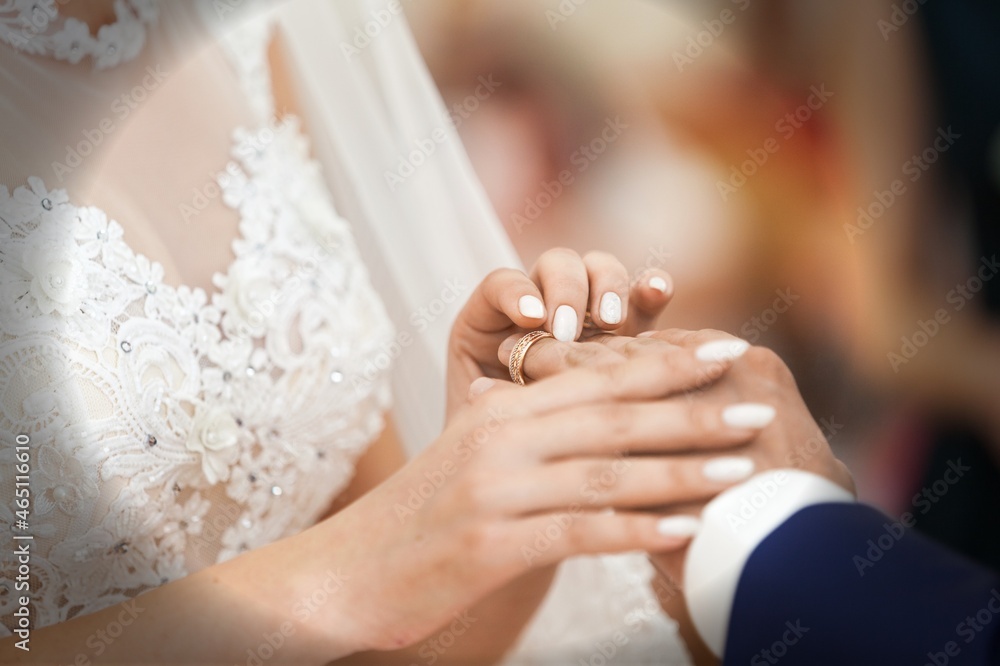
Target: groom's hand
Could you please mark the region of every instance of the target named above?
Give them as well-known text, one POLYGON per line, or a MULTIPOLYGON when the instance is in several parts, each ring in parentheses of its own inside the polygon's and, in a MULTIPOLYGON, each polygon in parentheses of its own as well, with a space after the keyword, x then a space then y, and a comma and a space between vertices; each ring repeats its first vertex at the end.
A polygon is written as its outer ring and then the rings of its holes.
POLYGON ((452 329, 449 344, 448 375, 448 415, 464 403, 469 386, 480 377, 503 378, 508 376, 505 362, 497 360, 496 349, 510 335, 520 336, 532 330, 544 330, 565 341, 575 341, 592 330, 630 335, 649 329, 671 299, 673 288, 669 274, 652 268, 633 280, 622 263, 609 253, 593 252, 581 256, 571 250, 559 248, 542 254, 529 275, 515 269, 501 269, 493 272, 480 284, 460 313, 452 329), (589 312, 594 329, 584 330, 585 317, 589 312))

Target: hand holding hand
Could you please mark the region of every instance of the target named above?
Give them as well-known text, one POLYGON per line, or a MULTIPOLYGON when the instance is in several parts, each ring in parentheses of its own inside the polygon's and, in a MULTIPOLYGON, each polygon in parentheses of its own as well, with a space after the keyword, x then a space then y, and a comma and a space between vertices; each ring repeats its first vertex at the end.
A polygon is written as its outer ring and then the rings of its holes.
POLYGON ((594 251, 582 257, 568 249, 553 249, 541 256, 529 276, 515 269, 501 269, 493 272, 481 283, 461 312, 453 327, 449 344, 448 393, 448 415, 464 404, 469 385, 479 377, 503 378, 507 376, 506 362, 497 360, 496 349, 504 339, 512 335, 520 336, 532 330, 546 330, 565 342, 578 339, 583 331, 586 314, 590 312, 593 325, 597 330, 632 335, 650 328, 672 297, 672 281, 664 271, 649 270, 633 281, 624 266, 614 256, 594 251))

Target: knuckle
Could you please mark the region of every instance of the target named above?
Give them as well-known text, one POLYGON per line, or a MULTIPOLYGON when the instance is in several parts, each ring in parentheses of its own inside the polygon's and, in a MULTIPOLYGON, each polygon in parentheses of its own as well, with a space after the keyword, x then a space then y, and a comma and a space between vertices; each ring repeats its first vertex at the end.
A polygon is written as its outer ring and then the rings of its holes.
POLYGON ((575 251, 569 248, 560 246, 547 250, 542 256, 541 258, 562 260, 565 259, 570 259, 579 260, 580 258, 579 254, 575 251))
POLYGON ((597 419, 601 426, 608 436, 617 440, 626 437, 633 431, 634 425, 632 410, 626 404, 610 404, 601 407, 596 412, 597 419))
POLYGON ((469 473, 456 485, 455 494, 460 506, 464 506, 469 513, 478 514, 489 513, 489 509, 493 506, 493 480, 488 476, 482 473, 469 473))
POLYGON ((708 433, 720 430, 721 420, 719 410, 706 404, 704 400, 696 400, 689 401, 687 409, 688 411, 687 417, 691 427, 697 433, 708 433))
POLYGON ((778 354, 769 348, 756 346, 750 348, 744 355, 746 362, 756 375, 779 384, 786 384, 794 381, 790 370, 778 354))
POLYGON ((593 250, 586 253, 583 257, 584 262, 589 266, 596 266, 603 267, 620 265, 620 263, 616 256, 608 252, 604 251, 593 250))
POLYGON ((489 558, 495 551, 498 543, 502 537, 500 527, 491 521, 477 521, 476 523, 466 526, 459 535, 460 545, 464 554, 474 561, 478 561, 489 558))

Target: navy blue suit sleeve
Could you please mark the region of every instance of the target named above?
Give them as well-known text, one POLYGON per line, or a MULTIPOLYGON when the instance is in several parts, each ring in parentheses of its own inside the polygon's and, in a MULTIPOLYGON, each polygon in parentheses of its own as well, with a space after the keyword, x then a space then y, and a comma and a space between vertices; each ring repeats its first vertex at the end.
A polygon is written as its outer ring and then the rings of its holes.
POLYGON ((805 508, 786 521, 754 550, 740 578, 729 623, 724 664, 762 666, 770 664, 911 665, 1000 664, 1000 581, 995 573, 980 567, 930 541, 870 507, 860 504, 820 504, 805 508))

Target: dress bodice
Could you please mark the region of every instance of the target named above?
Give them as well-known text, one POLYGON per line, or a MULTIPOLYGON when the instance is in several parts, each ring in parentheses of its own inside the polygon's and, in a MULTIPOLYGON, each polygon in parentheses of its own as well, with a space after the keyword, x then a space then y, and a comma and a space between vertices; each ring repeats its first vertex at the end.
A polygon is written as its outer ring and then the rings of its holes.
MULTIPOLYGON (((31 588, 37 628, 125 600, 150 588, 296 532, 315 522, 351 478, 356 460, 381 429, 389 398, 383 350, 393 328, 370 282, 346 221, 337 213, 296 118, 271 119, 265 55, 269 33, 265 22, 253 21, 230 33, 226 41, 231 75, 245 95, 247 125, 232 128, 232 151, 215 165, 206 196, 217 196, 239 221, 230 266, 215 275, 211 289, 168 284, 161 263, 130 248, 128 231, 100 208, 79 201, 73 191, 52 186, 61 179, 50 170, 9 178, 0 190, 0 454, 5 469, 15 469, 17 441, 30 441, 30 511, 26 529, 19 529, 13 475, 0 476, 0 524, 17 534, 32 534, 31 588)), ((6 51, 0 60, 0 72, 42 95, 47 71, 85 83, 102 73, 60 62, 23 64, 23 56, 6 51)), ((0 635, 7 635, 15 600, 16 559, 5 546, 0 569, 0 635)), ((62 162, 63 151, 48 151, 45 134, 67 132, 35 120, 25 131, 38 133, 39 163, 62 162)), ((190 3, 161 3, 167 25, 196 20, 190 3)), ((179 224, 199 206, 195 199, 174 208, 179 224)), ((156 23, 150 27, 150 41, 162 40, 156 23)))

